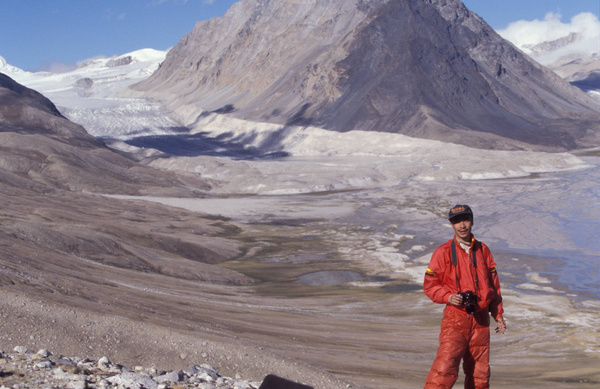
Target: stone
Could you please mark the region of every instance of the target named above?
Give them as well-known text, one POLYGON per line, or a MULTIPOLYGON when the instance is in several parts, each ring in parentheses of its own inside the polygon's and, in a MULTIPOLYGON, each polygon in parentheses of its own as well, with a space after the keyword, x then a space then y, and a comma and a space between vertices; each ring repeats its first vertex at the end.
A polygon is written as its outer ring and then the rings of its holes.
POLYGON ((50 361, 49 361, 45 360, 47 361, 42 361, 35 364, 34 367, 34 368, 39 369, 48 369, 52 367, 53 365, 54 364, 50 361))
POLYGON ((83 371, 78 367, 73 365, 67 364, 62 364, 64 365, 59 365, 58 367, 65 372, 72 374, 79 374, 83 371))
POLYGON ((109 365, 111 363, 109 359, 105 356, 101 357, 98 361, 98 364, 102 364, 109 365))
POLYGON ((213 382, 220 377, 218 372, 211 366, 207 364, 204 364, 200 366, 192 366, 189 373, 190 376, 195 376, 205 381, 213 382))
POLYGON ((42 357, 42 358, 46 358, 50 356, 50 352, 49 351, 44 349, 40 349, 35 355, 42 357))
POLYGON ((197 385, 197 389, 214 389, 222 387, 220 386, 216 386, 210 383, 201 383, 197 385))
POLYGON ((173 371, 157 377, 156 376, 155 381, 159 383, 163 383, 167 382, 174 383, 180 382, 183 378, 183 373, 180 369, 179 371, 173 371))
POLYGON ((115 385, 119 385, 126 388, 133 389, 158 389, 158 383, 150 377, 130 372, 127 372, 107 379, 105 380, 115 385))
POLYGON ((76 381, 71 381, 66 384, 65 388, 70 389, 84 389, 88 388, 87 382, 84 380, 74 380, 76 381))
POLYGON ((30 352, 25 346, 17 346, 12 350, 15 352, 22 355, 29 354, 31 354, 31 350, 30 352))
POLYGON ((49 389, 53 388, 80 389, 92 388, 99 389, 257 389, 261 384, 241 379, 238 373, 235 380, 227 377, 222 377, 215 368, 207 364, 192 366, 188 373, 181 370, 167 371, 158 371, 155 367, 145 368, 141 366, 129 367, 111 363, 107 357, 103 357, 98 360, 78 357, 61 357, 53 360, 47 359, 40 359, 41 355, 53 355, 49 352, 39 352, 34 354, 20 347, 17 353, 0 359, 3 371, 19 371, 19 376, 11 375, 11 377, 18 377, 18 381, 12 383, 11 388, 30 388, 49 389), (149 372, 159 373, 155 378, 149 377, 149 372), (99 366, 107 367, 111 372, 99 368, 99 366), (39 386, 41 381, 44 386, 39 386))

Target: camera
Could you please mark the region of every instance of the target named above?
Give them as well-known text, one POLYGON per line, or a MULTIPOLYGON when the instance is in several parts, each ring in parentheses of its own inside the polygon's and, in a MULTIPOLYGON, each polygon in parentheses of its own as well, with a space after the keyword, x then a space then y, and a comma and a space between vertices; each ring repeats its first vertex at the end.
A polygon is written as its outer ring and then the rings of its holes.
POLYGON ((470 291, 467 291, 463 292, 458 292, 458 294, 462 296, 465 309, 466 313, 472 315, 476 312, 477 308, 477 296, 474 292, 470 291))

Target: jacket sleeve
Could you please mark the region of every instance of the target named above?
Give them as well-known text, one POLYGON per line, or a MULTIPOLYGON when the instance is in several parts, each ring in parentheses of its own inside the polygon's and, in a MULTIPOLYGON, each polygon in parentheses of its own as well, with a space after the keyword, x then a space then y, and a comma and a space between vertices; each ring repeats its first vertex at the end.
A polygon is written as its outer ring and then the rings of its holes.
POLYGON ((493 287, 495 291, 495 298, 491 302, 489 307, 490 313, 495 320, 497 320, 501 318, 504 312, 503 307, 501 292, 501 288, 499 278, 497 273, 496 264, 490 251, 486 246, 486 256, 487 265, 489 273, 490 283, 493 287))
POLYGON ((438 248, 434 252, 424 277, 424 292, 433 302, 441 304, 447 304, 452 291, 449 286, 444 284, 443 279, 444 281, 445 272, 450 270, 447 265, 448 261, 445 260, 446 253, 442 248, 438 248))

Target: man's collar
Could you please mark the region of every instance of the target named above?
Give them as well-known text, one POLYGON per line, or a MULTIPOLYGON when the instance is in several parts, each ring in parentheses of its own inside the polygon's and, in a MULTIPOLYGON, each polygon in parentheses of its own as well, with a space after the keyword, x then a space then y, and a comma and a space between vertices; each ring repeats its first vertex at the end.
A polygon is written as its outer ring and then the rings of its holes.
POLYGON ((455 233, 455 240, 456 238, 457 242, 461 242, 468 245, 472 245, 474 243, 475 239, 473 234, 471 234, 471 237, 469 241, 465 241, 461 240, 455 233))

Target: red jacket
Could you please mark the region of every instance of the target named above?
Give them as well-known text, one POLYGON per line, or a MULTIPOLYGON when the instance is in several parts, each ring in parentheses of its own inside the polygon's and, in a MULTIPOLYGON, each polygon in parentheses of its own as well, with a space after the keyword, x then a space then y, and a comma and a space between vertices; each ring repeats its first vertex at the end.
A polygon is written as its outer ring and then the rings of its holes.
MULTIPOLYGON (((496 321, 503 315, 503 309, 500 285, 496 269, 496 264, 488 247, 472 237, 470 255, 463 251, 455 237, 438 247, 434 252, 424 278, 424 292, 434 303, 447 304, 450 295, 462 291, 473 291, 477 293, 478 299, 479 310, 488 310, 496 321), (456 268, 452 263, 451 243, 455 239, 457 262, 456 268), (477 268, 472 265, 472 251, 476 252, 477 268), (456 283, 456 274, 457 270, 461 290, 458 290, 456 283), (478 287, 475 286, 475 272, 477 273, 478 287)), ((448 304, 449 308, 464 312, 464 308, 459 308, 448 304)))

